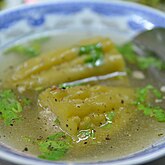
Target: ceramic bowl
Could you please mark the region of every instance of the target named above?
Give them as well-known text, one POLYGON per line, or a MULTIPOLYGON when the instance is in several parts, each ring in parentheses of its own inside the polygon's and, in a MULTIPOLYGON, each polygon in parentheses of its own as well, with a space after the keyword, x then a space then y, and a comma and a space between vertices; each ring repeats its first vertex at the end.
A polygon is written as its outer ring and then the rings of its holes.
MULTIPOLYGON (((116 0, 112 1, 100 0, 101 1, 94 0, 90 1, 84 0, 60 0, 58 1, 47 2, 24 6, 7 10, 0 13, 0 50, 4 49, 11 45, 12 43, 17 42, 22 39, 45 34, 50 33, 77 32, 81 32, 85 31, 88 33, 93 33, 95 30, 99 34, 103 35, 108 34, 115 41, 117 36, 119 36, 118 42, 122 43, 129 40, 140 32, 145 30, 149 30, 155 27, 165 27, 165 14, 159 11, 143 6, 133 3, 125 2, 116 0)), ((128 165, 138 164, 147 162, 156 159, 165 155, 165 139, 162 140, 154 144, 148 148, 142 151, 137 152, 122 158, 115 160, 103 162, 97 162, 97 164, 128 165)), ((15 151, 12 149, 1 144, 0 147, 0 158, 14 163, 28 165, 51 165, 56 164, 55 162, 51 162, 32 157, 15 151)), ((71 164, 77 164, 76 162, 71 164)), ((92 162, 87 164, 93 164, 92 162)), ((64 164, 62 163, 57 163, 58 164, 64 164)))

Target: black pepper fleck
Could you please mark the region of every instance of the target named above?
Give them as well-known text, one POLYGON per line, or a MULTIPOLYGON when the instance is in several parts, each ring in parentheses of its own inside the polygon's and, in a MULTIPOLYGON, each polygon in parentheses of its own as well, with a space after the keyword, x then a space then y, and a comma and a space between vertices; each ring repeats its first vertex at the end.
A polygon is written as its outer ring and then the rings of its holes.
POLYGON ((163 134, 164 133, 159 133, 158 136, 162 136, 163 134))
POLYGON ((110 140, 109 134, 108 134, 105 139, 106 140, 110 140))
POLYGON ((42 138, 44 137, 40 136, 36 139, 39 140, 44 139, 42 138))
POLYGON ((108 137, 104 138, 107 140, 110 140, 110 138, 108 137))
POLYGON ((121 103, 124 104, 124 100, 121 100, 121 103))
POLYGON ((28 148, 26 146, 23 150, 23 152, 27 152, 28 150, 28 148))

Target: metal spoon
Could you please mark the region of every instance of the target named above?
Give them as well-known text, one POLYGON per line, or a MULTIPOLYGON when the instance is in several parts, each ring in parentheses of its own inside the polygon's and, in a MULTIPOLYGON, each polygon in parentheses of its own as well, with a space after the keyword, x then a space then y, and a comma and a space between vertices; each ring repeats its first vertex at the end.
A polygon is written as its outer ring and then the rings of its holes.
POLYGON ((137 35, 132 41, 138 48, 140 52, 138 53, 144 55, 145 55, 146 52, 151 52, 155 53, 158 57, 164 61, 165 61, 165 28, 154 28, 154 29, 147 31, 145 31, 137 35), (144 54, 142 54, 143 52, 144 54))
MULTIPOLYGON (((135 51, 138 55, 145 56, 149 53, 151 53, 159 58, 163 61, 165 61, 165 28, 154 28, 154 29, 147 31, 145 31, 137 35, 132 41, 132 42, 135 47, 135 51)), ((153 67, 149 68, 149 70, 156 79, 161 81, 161 82, 165 83, 165 74, 163 73, 162 73, 155 68, 153 67)))

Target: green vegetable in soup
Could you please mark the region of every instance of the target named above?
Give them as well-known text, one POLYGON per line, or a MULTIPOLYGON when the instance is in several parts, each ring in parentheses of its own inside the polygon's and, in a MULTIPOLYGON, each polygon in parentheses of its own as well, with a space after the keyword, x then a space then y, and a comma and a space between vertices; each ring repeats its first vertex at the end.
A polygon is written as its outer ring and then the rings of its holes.
POLYGON ((17 100, 16 96, 12 90, 4 90, 0 92, 0 117, 4 122, 7 125, 13 124, 14 121, 19 119, 20 118, 20 114, 22 111, 23 110, 21 105, 19 101, 17 100))
POLYGON ((136 54, 133 49, 132 43, 129 43, 125 44, 121 46, 117 46, 118 51, 120 52, 128 63, 134 64, 136 62, 136 58, 137 58, 136 54))
POLYGON ((111 128, 113 122, 115 117, 115 112, 113 111, 106 114, 106 116, 107 122, 101 127, 107 128, 111 128))
POLYGON ((137 65, 138 68, 142 70, 144 70, 150 68, 152 66, 153 66, 158 69, 161 70, 165 70, 165 62, 160 59, 155 57, 151 54, 147 54, 147 55, 142 57, 142 56, 137 55, 133 49, 133 47, 132 43, 128 43, 122 46, 118 46, 118 49, 119 51, 123 56, 128 63, 137 65))
POLYGON ((55 134, 50 136, 45 140, 40 142, 39 144, 39 148, 41 153, 41 155, 39 155, 39 158, 50 160, 58 160, 64 157, 67 152, 72 146, 72 140, 69 136, 62 132, 59 132, 55 134))
POLYGON ((21 55, 24 55, 30 58, 35 57, 41 54, 42 49, 42 45, 46 42, 47 42, 48 38, 46 37, 38 39, 31 41, 33 42, 28 43, 30 44, 26 46, 27 45, 17 45, 8 49, 9 50, 6 50, 5 54, 14 53, 21 55))
POLYGON ((162 99, 163 97, 160 91, 159 91, 154 87, 151 85, 149 85, 143 88, 138 89, 137 92, 137 101, 135 102, 135 106, 136 105, 138 110, 143 111, 144 115, 148 116, 153 117, 158 121, 161 122, 165 122, 165 110, 162 108, 158 106, 153 105, 152 106, 151 101, 147 101, 151 99, 148 97, 152 95, 154 98, 155 99, 162 99))
POLYGON ((39 49, 38 45, 30 46, 18 45, 16 46, 15 46, 6 51, 6 54, 10 53, 14 53, 27 56, 28 57, 34 57, 39 55, 40 53, 40 47, 39 49))
POLYGON ((102 45, 98 43, 99 44, 95 44, 89 45, 81 46, 79 52, 80 55, 87 55, 87 57, 85 59, 85 63, 92 66, 97 66, 102 65, 103 61, 104 53, 102 47, 102 45))

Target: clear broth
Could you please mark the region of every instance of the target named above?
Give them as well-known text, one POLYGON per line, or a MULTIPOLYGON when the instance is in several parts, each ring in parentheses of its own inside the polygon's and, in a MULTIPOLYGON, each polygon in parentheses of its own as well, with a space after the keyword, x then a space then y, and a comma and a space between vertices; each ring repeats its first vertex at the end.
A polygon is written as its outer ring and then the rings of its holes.
MULTIPOLYGON (((123 157, 131 154, 145 149, 149 147, 163 138, 165 133, 165 123, 160 123, 153 119, 145 116, 139 112, 138 115, 131 119, 128 127, 124 129, 119 133, 115 135, 109 140, 97 145, 81 148, 83 149, 77 148, 71 149, 67 155, 62 159, 65 161, 74 161, 93 162, 103 160, 110 160, 123 157)), ((24 109, 22 116, 23 116, 23 120, 17 122, 12 126, 5 126, 0 120, 0 143, 9 146, 17 151, 21 151, 32 156, 36 156, 40 154, 37 146, 36 141, 46 137, 55 132, 58 131, 58 127, 54 126, 53 120, 51 116, 48 112, 41 113, 37 108, 36 103, 36 96, 39 94, 29 91, 24 94, 33 100, 32 106, 24 109)), ((91 37, 96 35, 95 34, 81 33, 76 33, 70 34, 64 33, 66 34, 62 34, 51 36, 49 40, 43 47, 43 53, 53 50, 57 48, 70 46, 82 39, 91 37)), ((2 53, 0 57, 0 77, 2 80, 5 78, 6 70, 9 75, 13 67, 26 60, 28 58, 15 54, 5 55, 2 53)), ((134 78, 130 77, 130 81, 134 87, 143 86, 149 83, 156 85, 159 89, 163 84, 158 84, 157 80, 153 79, 152 75, 146 71, 144 80, 138 80, 134 78)), ((116 41, 120 39, 118 36, 116 41)), ((26 41, 25 44, 29 42, 30 41, 26 41)), ((0 87, 3 88, 3 86, 0 87)))

